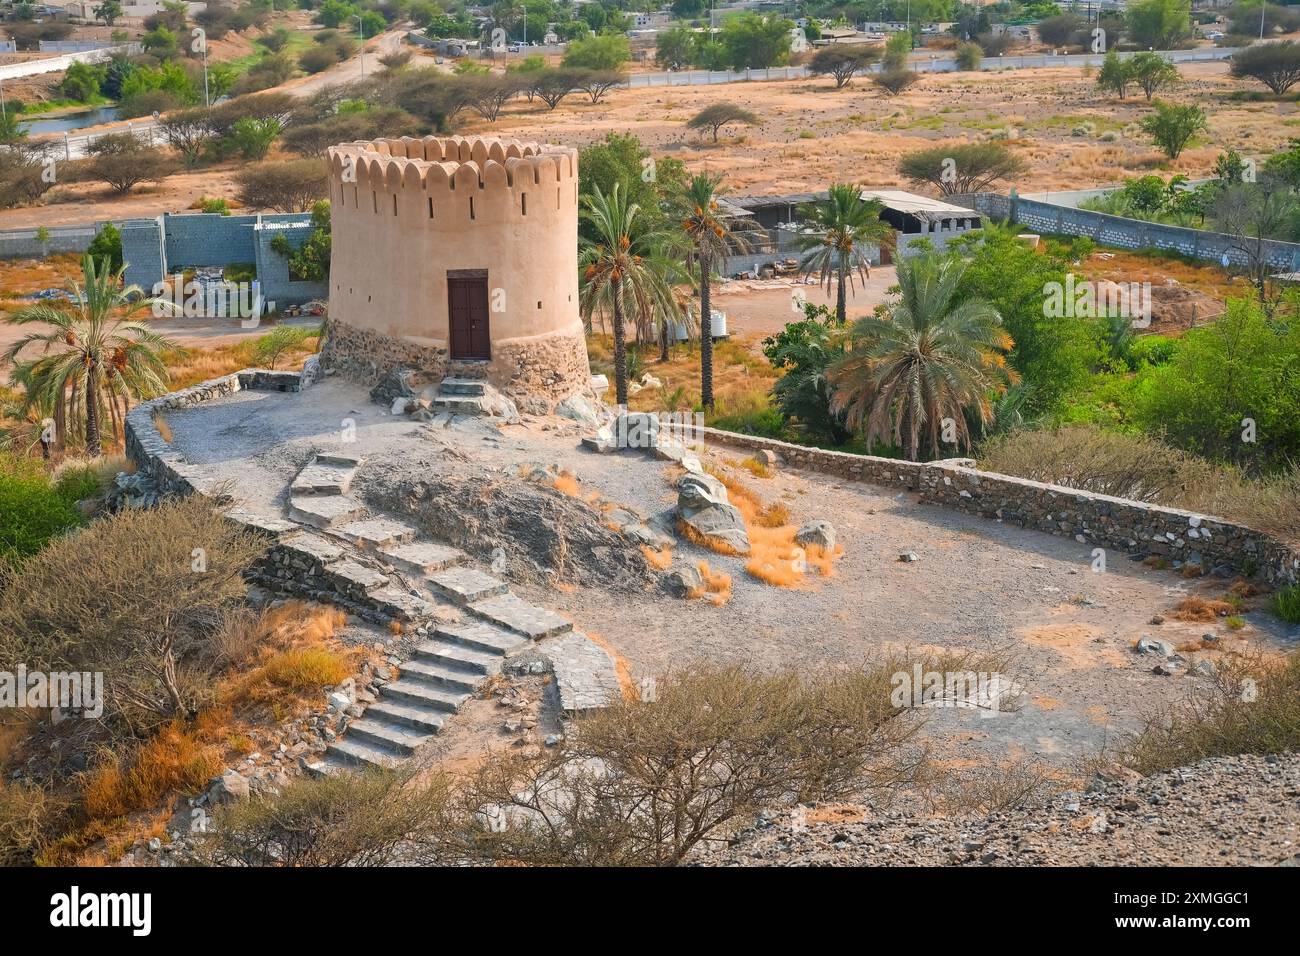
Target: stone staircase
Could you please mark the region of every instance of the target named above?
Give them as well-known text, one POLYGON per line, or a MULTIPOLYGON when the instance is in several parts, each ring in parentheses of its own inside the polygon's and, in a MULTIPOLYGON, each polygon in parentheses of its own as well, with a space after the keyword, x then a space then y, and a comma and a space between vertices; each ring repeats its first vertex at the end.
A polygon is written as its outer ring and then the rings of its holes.
POLYGON ((460 709, 492 675, 499 673, 506 657, 543 638, 572 633, 571 622, 551 610, 533 605, 509 591, 508 583, 469 565, 466 554, 445 544, 420 539, 416 530, 393 518, 374 514, 348 493, 363 459, 339 455, 319 455, 298 474, 291 486, 287 513, 301 531, 281 537, 281 550, 296 562, 294 573, 320 583, 316 593, 338 595, 344 604, 377 620, 399 620, 426 639, 416 646, 412 657, 397 667, 400 676, 379 686, 378 700, 346 725, 346 732, 328 746, 325 760, 309 768, 321 775, 359 766, 392 767, 440 732, 446 719, 460 709))

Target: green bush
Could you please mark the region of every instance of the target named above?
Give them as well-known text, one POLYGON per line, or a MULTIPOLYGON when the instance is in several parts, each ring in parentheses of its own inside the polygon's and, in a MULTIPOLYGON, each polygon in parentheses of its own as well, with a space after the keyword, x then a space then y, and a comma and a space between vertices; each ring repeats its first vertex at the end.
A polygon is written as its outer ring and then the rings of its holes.
POLYGON ((82 524, 82 517, 69 500, 54 487, 39 462, 10 455, 0 462, 0 565, 13 565, 36 554, 52 538, 82 524))
POLYGON ((122 242, 120 231, 111 223, 105 223, 96 234, 87 248, 87 253, 98 262, 107 256, 114 271, 122 268, 123 260, 122 242))
POLYGON ((1300 585, 1293 585, 1286 588, 1279 590, 1275 596, 1272 604, 1274 612, 1281 618, 1290 623, 1300 623, 1300 585))

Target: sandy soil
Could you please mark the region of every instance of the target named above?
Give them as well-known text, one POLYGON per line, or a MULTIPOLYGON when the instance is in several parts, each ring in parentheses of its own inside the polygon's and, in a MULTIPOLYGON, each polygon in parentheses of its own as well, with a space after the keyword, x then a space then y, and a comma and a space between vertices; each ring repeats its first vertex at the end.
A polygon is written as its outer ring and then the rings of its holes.
MULTIPOLYGON (((1214 630, 1224 647, 1283 647, 1295 638, 1254 599, 1246 628, 1234 633, 1218 625, 1148 624, 1188 593, 1222 593, 1224 581, 1190 582, 1113 554, 1106 573, 1093 573, 1090 549, 1075 542, 918 504, 910 495, 805 473, 780 471, 774 478, 749 482, 764 501, 784 503, 795 523, 822 517, 835 523, 845 550, 832 576, 792 589, 772 587, 746 575, 742 559, 721 557, 682 543, 675 550, 678 561, 705 561, 732 577, 732 598, 725 606, 676 600, 657 592, 571 587, 533 588, 511 581, 524 597, 569 614, 578 628, 605 638, 639 679, 700 659, 749 661, 764 667, 850 666, 890 650, 930 647, 1010 651, 1024 694, 1023 707, 987 720, 965 710, 937 711, 930 732, 953 747, 1065 759, 1094 752, 1107 737, 1134 726, 1142 714, 1204 678, 1157 676, 1149 658, 1132 653, 1131 645, 1144 633, 1177 643, 1214 630), (906 550, 920 556, 915 564, 896 560, 906 550)), ((561 465, 604 499, 652 515, 673 507, 675 496, 668 465, 637 454, 597 456, 578 449, 579 427, 536 419, 503 428, 485 420, 461 419, 436 432, 374 406, 361 389, 333 379, 303 395, 244 393, 167 416, 178 450, 219 478, 231 481, 246 503, 278 514, 288 483, 313 450, 337 447, 343 420, 356 422, 356 441, 348 449, 368 457, 353 492, 365 496, 366 475, 474 470, 492 466, 513 474, 525 461, 561 465)), ((710 459, 725 468, 736 452, 711 448, 710 459)))

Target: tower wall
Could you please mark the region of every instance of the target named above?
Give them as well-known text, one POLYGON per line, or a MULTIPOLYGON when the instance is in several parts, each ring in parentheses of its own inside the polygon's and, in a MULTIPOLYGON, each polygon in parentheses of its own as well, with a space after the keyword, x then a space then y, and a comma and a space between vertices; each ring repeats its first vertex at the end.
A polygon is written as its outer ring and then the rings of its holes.
POLYGON ((326 345, 325 363, 362 379, 376 380, 396 365, 484 377, 516 398, 556 401, 586 386, 589 376, 578 298, 577 243, 578 197, 577 150, 497 139, 407 137, 341 145, 329 149, 332 244, 330 282, 330 340, 326 345), (487 362, 453 362, 450 356, 448 273, 486 274, 491 357, 487 362))

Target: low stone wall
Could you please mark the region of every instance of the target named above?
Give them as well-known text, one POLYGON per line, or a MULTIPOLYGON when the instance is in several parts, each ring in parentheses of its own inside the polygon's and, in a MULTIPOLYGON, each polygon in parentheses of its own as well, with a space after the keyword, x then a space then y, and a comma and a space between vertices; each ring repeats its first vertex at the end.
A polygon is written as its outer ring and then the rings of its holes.
POLYGON ((1152 554, 1211 567, 1222 565, 1250 575, 1258 574, 1275 585, 1300 583, 1300 553, 1268 535, 1220 518, 977 470, 954 461, 920 463, 811 448, 775 440, 706 428, 701 429, 705 442, 756 451, 773 451, 790 466, 856 481, 918 492, 923 502, 1076 540, 1082 544, 1123 552, 1152 554))

